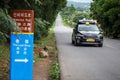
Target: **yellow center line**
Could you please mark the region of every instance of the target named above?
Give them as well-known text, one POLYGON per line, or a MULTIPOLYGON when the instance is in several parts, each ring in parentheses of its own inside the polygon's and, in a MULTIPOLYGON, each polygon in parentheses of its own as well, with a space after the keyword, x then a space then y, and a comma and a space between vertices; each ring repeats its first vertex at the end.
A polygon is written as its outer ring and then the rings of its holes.
POLYGON ((109 48, 115 49, 116 48, 110 45, 104 45, 109 48))

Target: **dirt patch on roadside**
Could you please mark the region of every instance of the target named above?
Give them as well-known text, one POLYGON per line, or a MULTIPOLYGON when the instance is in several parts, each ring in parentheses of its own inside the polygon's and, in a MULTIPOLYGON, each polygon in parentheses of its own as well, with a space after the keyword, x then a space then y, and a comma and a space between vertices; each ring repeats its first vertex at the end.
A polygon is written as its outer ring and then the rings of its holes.
POLYGON ((40 58, 39 53, 42 49, 43 51, 43 48, 41 47, 36 47, 34 50, 35 54, 34 55, 37 59, 37 60, 34 64, 34 73, 33 71, 34 75, 33 76, 33 80, 49 80, 49 73, 50 67, 52 63, 52 60, 48 57, 44 58, 40 58))
POLYGON ((49 58, 45 58, 45 59, 39 61, 35 63, 34 64, 34 79, 32 80, 49 80, 49 71, 51 63, 51 60, 49 58))

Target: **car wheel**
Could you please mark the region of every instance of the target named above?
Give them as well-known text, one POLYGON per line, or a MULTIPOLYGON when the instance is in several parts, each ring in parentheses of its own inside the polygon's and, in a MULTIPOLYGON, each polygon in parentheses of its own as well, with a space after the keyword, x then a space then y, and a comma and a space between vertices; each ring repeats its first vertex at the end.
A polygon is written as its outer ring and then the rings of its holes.
POLYGON ((76 39, 74 42, 75 47, 76 46, 80 45, 79 44, 76 39))
POLYGON ((103 43, 102 43, 97 46, 101 47, 103 46, 103 43))
POLYGON ((72 40, 72 44, 74 44, 73 38, 72 40))

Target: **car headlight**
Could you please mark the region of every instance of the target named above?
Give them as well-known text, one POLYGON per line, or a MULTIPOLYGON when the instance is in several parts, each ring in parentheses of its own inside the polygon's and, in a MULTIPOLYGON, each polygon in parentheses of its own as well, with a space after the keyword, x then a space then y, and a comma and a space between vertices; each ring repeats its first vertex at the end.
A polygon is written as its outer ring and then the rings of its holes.
POLYGON ((98 34, 98 38, 103 38, 103 35, 102 34, 98 34))
POLYGON ((77 37, 84 37, 84 35, 79 33, 78 35, 77 33, 77 37))

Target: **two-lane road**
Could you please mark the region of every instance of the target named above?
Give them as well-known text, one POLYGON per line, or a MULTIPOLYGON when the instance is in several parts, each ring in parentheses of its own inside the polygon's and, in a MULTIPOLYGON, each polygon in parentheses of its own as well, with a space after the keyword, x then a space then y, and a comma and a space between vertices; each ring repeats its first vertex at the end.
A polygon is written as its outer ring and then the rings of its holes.
POLYGON ((72 29, 70 28, 64 27, 62 23, 61 24, 61 19, 59 15, 56 21, 56 26, 54 30, 55 32, 57 42, 57 46, 59 51, 59 58, 61 70, 61 80, 120 80, 120 41, 118 40, 108 39, 104 39, 104 43, 103 47, 86 46, 82 46, 76 47, 71 44, 71 39, 72 29))

